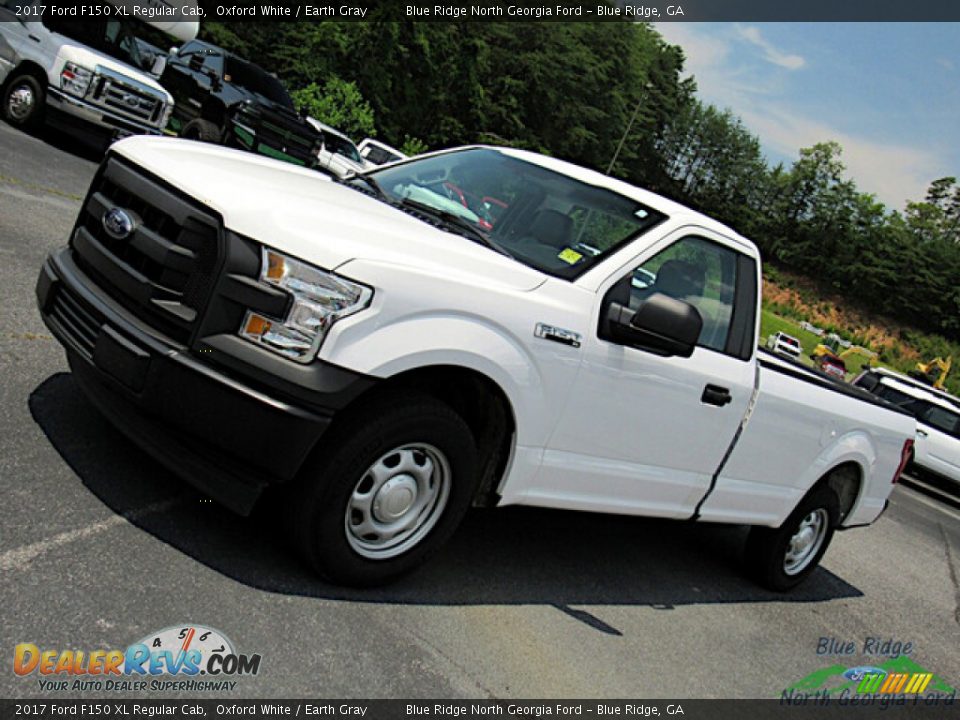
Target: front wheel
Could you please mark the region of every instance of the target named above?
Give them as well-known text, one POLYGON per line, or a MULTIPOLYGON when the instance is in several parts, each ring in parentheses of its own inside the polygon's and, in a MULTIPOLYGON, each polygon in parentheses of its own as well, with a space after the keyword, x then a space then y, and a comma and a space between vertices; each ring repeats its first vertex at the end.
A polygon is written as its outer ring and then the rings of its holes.
POLYGON ((476 448, 469 427, 450 407, 432 398, 413 394, 394 395, 370 406, 334 430, 303 469, 300 479, 289 494, 290 530, 297 549, 314 569, 333 582, 357 586, 381 585, 415 568, 433 554, 452 534, 470 505, 476 484, 476 448))
POLYGON ((840 508, 837 494, 827 486, 821 486, 805 497, 793 512, 779 528, 753 527, 747 541, 746 553, 749 570, 761 585, 775 591, 783 592, 794 587, 804 580, 817 566, 827 549, 839 520, 840 508))
POLYGON ((186 139, 215 144, 220 142, 221 130, 212 122, 202 119, 194 119, 186 124, 182 129, 179 136, 186 139))
POLYGON ((39 124, 45 101, 45 89, 33 75, 26 74, 12 78, 7 85, 3 95, 3 101, 2 110, 4 118, 13 125, 26 129, 33 129, 39 124))

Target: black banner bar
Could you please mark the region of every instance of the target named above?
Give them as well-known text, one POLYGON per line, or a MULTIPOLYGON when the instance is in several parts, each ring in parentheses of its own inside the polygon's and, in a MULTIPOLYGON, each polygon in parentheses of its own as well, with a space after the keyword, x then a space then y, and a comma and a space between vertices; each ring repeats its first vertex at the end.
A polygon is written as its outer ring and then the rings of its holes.
POLYGON ((930 22, 960 21, 960 4, 954 0, 918 0, 908 3, 897 0, 810 0, 787 2, 780 0, 509 0, 503 2, 454 0, 435 2, 420 0, 348 0, 344 2, 315 0, 144 0, 12 0, 12 15, 0 16, 0 22, 37 21, 47 17, 99 22, 108 17, 170 22, 187 21, 250 22, 293 21, 310 22, 333 21, 516 22, 633 22, 637 21, 668 22, 734 21, 761 22, 795 21, 930 22))

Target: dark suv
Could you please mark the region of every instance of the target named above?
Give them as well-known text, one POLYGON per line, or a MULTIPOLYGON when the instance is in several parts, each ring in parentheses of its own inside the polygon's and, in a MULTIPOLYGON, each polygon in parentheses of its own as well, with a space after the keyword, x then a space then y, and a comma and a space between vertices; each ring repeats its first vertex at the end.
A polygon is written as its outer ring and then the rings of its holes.
POLYGON ((279 80, 258 66, 240 58, 219 47, 200 41, 191 41, 169 55, 159 82, 174 97, 175 105, 169 126, 182 137, 237 147, 297 164, 312 167, 316 165, 322 137, 313 127, 297 114, 290 96, 279 80))

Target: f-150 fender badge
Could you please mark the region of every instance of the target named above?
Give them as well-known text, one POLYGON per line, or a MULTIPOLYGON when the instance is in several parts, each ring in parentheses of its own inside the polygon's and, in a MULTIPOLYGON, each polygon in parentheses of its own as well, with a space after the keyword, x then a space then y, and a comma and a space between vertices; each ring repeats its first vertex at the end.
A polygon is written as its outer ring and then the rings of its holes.
POLYGON ((577 348, 581 346, 582 337, 579 333, 538 322, 535 328, 535 336, 541 338, 577 348))

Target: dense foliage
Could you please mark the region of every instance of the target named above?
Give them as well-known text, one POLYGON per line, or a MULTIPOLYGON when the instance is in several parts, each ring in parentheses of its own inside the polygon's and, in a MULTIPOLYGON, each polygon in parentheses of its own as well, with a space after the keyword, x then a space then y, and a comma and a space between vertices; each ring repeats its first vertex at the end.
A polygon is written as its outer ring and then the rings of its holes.
POLYGON ((803 150, 791 167, 766 165, 758 141, 732 112, 703 104, 695 96, 695 82, 682 79, 683 51, 666 43, 651 26, 637 23, 321 23, 206 25, 206 36, 274 70, 320 118, 353 133, 372 134, 389 143, 423 150, 481 141, 535 149, 605 171, 631 118, 629 134, 611 173, 675 198, 728 223, 757 242, 769 262, 800 272, 857 304, 922 329, 960 340, 960 188, 953 177, 933 181, 927 196, 900 210, 889 209, 845 178, 840 145, 828 141, 803 150))

